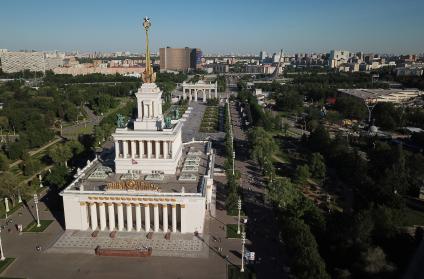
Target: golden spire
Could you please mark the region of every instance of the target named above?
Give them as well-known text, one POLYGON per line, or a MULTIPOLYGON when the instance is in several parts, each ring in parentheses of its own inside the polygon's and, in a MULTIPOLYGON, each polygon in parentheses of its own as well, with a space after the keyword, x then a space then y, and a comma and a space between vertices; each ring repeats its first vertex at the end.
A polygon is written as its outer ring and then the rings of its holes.
POLYGON ((156 73, 153 72, 153 69, 151 63, 150 56, 149 41, 148 32, 151 25, 150 18, 146 17, 144 19, 143 26, 145 30, 146 34, 146 66, 145 70, 142 75, 142 80, 146 83, 154 83, 156 79, 156 73))

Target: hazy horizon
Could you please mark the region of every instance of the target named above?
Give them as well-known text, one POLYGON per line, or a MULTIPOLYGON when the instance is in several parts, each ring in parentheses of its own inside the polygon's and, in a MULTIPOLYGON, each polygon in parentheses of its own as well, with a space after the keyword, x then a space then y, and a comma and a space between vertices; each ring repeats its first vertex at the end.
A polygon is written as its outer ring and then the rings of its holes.
POLYGON ((110 52, 119 51, 144 52, 144 33, 141 26, 143 16, 148 16, 152 19, 151 38, 151 47, 155 52, 161 47, 198 47, 206 54, 258 54, 261 49, 271 54, 282 48, 285 53, 325 53, 332 49, 390 54, 424 53, 424 34, 420 28, 424 25, 424 17, 420 14, 424 7, 424 1, 412 0, 401 1, 387 0, 376 0, 371 2, 363 0, 347 3, 331 0, 320 3, 305 0, 293 1, 261 1, 245 0, 204 2, 198 1, 163 1, 156 3, 141 1, 91 1, 87 4, 83 1, 58 1, 46 0, 41 3, 28 1, 2 3, 3 14, 0 18, 0 48, 12 50, 47 50, 93 52, 110 52))

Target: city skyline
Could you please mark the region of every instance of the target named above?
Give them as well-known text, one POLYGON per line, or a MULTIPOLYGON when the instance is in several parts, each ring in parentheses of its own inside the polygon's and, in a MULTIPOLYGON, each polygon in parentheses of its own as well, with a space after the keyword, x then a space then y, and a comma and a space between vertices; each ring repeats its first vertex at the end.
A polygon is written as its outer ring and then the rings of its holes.
POLYGON ((204 3, 189 1, 182 4, 169 1, 158 3, 127 1, 120 2, 118 7, 110 1, 93 1, 86 3, 79 1, 63 1, 61 6, 49 0, 40 5, 26 1, 15 3, 3 3, 4 13, 0 19, 0 23, 3 27, 0 31, 0 48, 15 50, 104 51, 122 51, 143 52, 142 18, 147 15, 155 20, 152 29, 156 31, 151 39, 153 51, 166 46, 177 47, 199 47, 205 53, 257 53, 262 49, 272 53, 282 47, 287 53, 304 52, 327 52, 331 49, 384 53, 422 53, 424 49, 424 38, 419 29, 424 23, 424 19, 420 14, 424 3, 412 0, 401 3, 397 1, 357 1, 353 4, 334 1, 327 1, 319 6, 311 5, 312 1, 268 1, 264 2, 250 1, 243 1, 204 3), (401 16, 402 9, 406 9, 401 16))

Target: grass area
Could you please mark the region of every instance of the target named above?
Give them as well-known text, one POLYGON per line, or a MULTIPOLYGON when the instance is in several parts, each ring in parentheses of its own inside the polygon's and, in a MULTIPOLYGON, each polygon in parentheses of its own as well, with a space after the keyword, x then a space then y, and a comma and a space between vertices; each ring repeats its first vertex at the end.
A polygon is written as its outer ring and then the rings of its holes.
MULTIPOLYGON (((232 216, 238 216, 238 209, 236 208, 234 209, 227 209, 227 215, 232 216)), ((246 216, 244 212, 242 211, 244 210, 241 210, 240 215, 241 217, 245 217, 246 216)))
POLYGON ((217 106, 208 106, 206 109, 204 114, 202 120, 200 127, 200 132, 211 133, 217 132, 219 129, 219 107, 217 106))
POLYGON ((40 220, 41 227, 37 227, 37 222, 35 221, 31 222, 23 231, 26 232, 42 232, 54 221, 52 220, 40 220))
POLYGON ((240 268, 239 266, 229 265, 227 267, 227 278, 230 279, 254 279, 256 278, 256 274, 255 271, 249 268, 245 267, 245 268, 244 272, 240 272, 240 268))
MULTIPOLYGON (((237 224, 227 224, 226 227, 226 237, 230 239, 237 239, 241 238, 241 234, 237 234, 237 224)), ((244 224, 240 224, 240 231, 242 232, 244 229, 244 224)))
POLYGON ((7 257, 4 261, 0 261, 0 273, 1 273, 11 264, 12 264, 15 259, 16 258, 11 258, 7 257))
POLYGON ((420 225, 424 225, 424 212, 414 209, 407 207, 405 209, 405 222, 407 226, 420 225))

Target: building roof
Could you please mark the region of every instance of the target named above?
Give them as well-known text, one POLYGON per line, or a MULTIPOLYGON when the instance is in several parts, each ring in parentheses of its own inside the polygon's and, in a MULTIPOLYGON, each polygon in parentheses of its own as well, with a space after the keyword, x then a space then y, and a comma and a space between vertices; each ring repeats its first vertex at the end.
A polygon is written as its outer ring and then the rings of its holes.
MULTIPOLYGON (((182 160, 175 175, 159 174, 163 176, 163 180, 149 180, 147 175, 143 174, 118 174, 113 171, 114 161, 114 152, 104 152, 100 158, 91 162, 82 170, 76 174, 76 180, 67 187, 64 191, 85 191, 90 192, 95 191, 106 192, 110 191, 110 183, 119 182, 123 182, 132 180, 142 184, 157 186, 160 193, 202 193, 203 176, 208 175, 212 170, 208 170, 212 164, 210 162, 211 158, 208 153, 211 147, 208 142, 193 142, 184 145, 182 160), (196 181, 189 181, 190 179, 183 181, 179 180, 181 176, 190 177, 196 177, 196 181)), ((131 191, 132 194, 137 193, 144 193, 136 191, 131 191)))
POLYGON ((401 99, 415 97, 423 94, 423 92, 417 89, 395 89, 390 89, 338 89, 339 92, 353 96, 369 102, 382 100, 394 96, 401 99))

